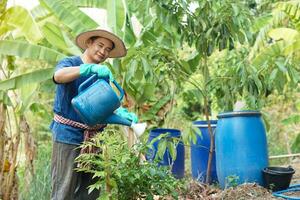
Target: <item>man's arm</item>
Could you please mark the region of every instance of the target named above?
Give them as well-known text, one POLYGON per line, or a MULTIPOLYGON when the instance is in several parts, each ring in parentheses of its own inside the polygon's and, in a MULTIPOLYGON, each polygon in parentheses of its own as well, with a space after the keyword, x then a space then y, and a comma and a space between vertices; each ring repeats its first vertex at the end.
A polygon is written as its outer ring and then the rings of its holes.
POLYGON ((79 66, 76 66, 72 67, 65 67, 56 71, 54 74, 53 78, 56 83, 67 83, 72 81, 76 79, 80 76, 80 68, 79 66))
POLYGON ((110 70, 107 66, 103 65, 95 64, 90 63, 92 64, 82 64, 79 66, 64 67, 57 70, 54 74, 53 78, 54 82, 59 84, 62 83, 67 83, 72 81, 76 79, 80 76, 87 76, 93 74, 97 74, 99 78, 109 77, 109 78, 111 81, 115 79, 114 78, 110 70))

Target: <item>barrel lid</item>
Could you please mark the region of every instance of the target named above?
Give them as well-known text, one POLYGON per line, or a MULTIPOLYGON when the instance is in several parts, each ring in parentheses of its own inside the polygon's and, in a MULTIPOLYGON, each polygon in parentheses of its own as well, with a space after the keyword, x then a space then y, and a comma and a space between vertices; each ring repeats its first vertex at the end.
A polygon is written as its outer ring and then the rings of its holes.
POLYGON ((237 111, 227 112, 221 113, 216 117, 221 118, 231 117, 244 116, 261 116, 261 112, 253 110, 243 110, 241 111, 237 111))
POLYGON ((173 137, 180 137, 181 133, 180 130, 176 129, 162 128, 155 128, 157 129, 152 129, 150 132, 150 136, 155 137, 159 136, 160 134, 169 133, 171 134, 168 136, 173 137))
MULTIPOLYGON (((192 126, 195 127, 200 127, 200 128, 204 127, 208 127, 207 121, 205 120, 202 120, 198 121, 194 121, 192 126)), ((217 125, 217 120, 210 120, 211 126, 212 127, 216 127, 217 125)))

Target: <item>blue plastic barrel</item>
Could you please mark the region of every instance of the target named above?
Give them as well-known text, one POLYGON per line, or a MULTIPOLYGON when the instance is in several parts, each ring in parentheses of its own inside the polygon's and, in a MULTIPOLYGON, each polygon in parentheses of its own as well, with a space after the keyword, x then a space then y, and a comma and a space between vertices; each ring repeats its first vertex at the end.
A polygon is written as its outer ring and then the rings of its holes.
MULTIPOLYGON (((184 156, 185 152, 183 144, 181 140, 176 147, 177 155, 176 159, 174 161, 172 168, 172 174, 177 178, 183 178, 184 176, 184 156)), ((169 133, 169 137, 171 137, 180 138, 181 134, 180 130, 175 129, 171 129, 160 128, 151 130, 149 135, 148 142, 149 143, 155 138, 159 136, 160 134, 169 133)), ((171 162, 173 161, 169 152, 167 148, 162 160, 161 160, 159 164, 161 166, 169 166, 173 163, 171 162)), ((152 160, 155 158, 158 147, 159 140, 155 142, 154 141, 153 146, 154 148, 147 153, 146 158, 148 160, 152 160)))
MULTIPOLYGON (((201 131, 201 135, 197 134, 196 133, 197 137, 196 143, 191 142, 191 163, 192 177, 198 181, 201 182, 205 182, 206 178, 207 167, 209 154, 210 144, 210 138, 207 121, 194 121, 193 123, 193 127, 197 128, 201 131)), ((211 178, 210 183, 214 183, 218 181, 217 176, 216 167, 215 156, 215 152, 213 152, 213 154, 211 166, 211 178)), ((211 120, 210 122, 212 129, 213 133, 214 132, 217 124, 217 120, 211 120)))
POLYGON ((216 158, 217 174, 219 182, 222 188, 226 188, 234 184, 241 184, 247 182, 255 182, 263 186, 263 180, 262 169, 268 166, 268 154, 265 128, 261 117, 261 113, 257 111, 236 111, 232 112, 222 113, 218 115, 218 121, 215 138, 216 145, 215 149, 216 151, 216 158))

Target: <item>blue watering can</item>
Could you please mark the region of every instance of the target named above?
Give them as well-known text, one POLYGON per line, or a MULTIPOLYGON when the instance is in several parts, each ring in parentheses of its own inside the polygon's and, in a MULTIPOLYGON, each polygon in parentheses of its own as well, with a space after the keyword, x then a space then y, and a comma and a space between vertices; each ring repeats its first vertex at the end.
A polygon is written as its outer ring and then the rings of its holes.
POLYGON ((122 100, 124 96, 124 91, 115 80, 111 82, 116 86, 116 87, 120 93, 119 97, 107 81, 103 79, 98 79, 96 82, 92 83, 93 79, 98 75, 95 74, 89 78, 80 85, 78 89, 78 95, 72 99, 71 103, 72 103, 73 107, 80 117, 87 125, 92 126, 99 124, 118 124, 122 125, 131 126, 132 122, 113 113, 115 110, 120 107, 122 100))

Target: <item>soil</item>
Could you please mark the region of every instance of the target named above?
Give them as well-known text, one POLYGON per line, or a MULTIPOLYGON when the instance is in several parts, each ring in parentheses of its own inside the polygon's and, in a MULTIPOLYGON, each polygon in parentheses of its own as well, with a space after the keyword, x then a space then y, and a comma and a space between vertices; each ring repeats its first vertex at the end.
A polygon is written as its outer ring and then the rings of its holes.
POLYGON ((239 200, 265 200, 280 199, 282 198, 277 198, 272 195, 271 192, 264 188, 254 183, 251 183, 243 184, 233 188, 229 188, 223 191, 219 189, 212 186, 201 184, 197 182, 192 182, 189 186, 187 192, 188 190, 187 194, 182 195, 179 199, 184 200, 239 200))
POLYGON ((199 200, 203 199, 208 200, 212 200, 217 199, 218 195, 220 194, 221 190, 215 187, 206 185, 195 181, 192 181, 189 185, 186 191, 181 195, 179 199, 182 200, 190 200, 199 199, 199 200))
MULTIPOLYGON (((195 181, 192 181, 189 185, 186 193, 181 195, 179 199, 182 200, 277 200, 285 200, 282 198, 273 197, 272 192, 254 183, 243 184, 233 188, 229 188, 225 190, 222 190, 214 186, 210 185, 209 186, 195 181)), ((291 185, 296 184, 300 184, 300 159, 295 161, 291 162, 290 166, 291 166, 295 169, 295 173, 291 182, 291 185)), ((300 191, 295 192, 289 192, 283 194, 292 197, 300 197, 300 191)))
MULTIPOLYGON (((291 160, 289 165, 295 170, 295 174, 294 174, 291 182, 290 185, 300 185, 300 158, 296 158, 296 159, 291 160)), ((293 197, 298 197, 299 199, 300 195, 300 191, 295 191, 291 192, 281 193, 284 195, 292 198, 293 197)), ((283 166, 285 167, 289 166, 287 165, 283 166)), ((298 188, 299 190, 300 188, 300 187, 298 188)))
POLYGON ((280 199, 275 197, 274 197, 271 192, 264 188, 254 183, 249 183, 247 184, 243 184, 237 187, 227 189, 222 192, 219 199, 226 200, 234 200, 232 199, 239 200, 263 200, 280 199))
MULTIPOLYGON (((186 191, 182 192, 179 198, 181 200, 284 200, 283 198, 279 198, 272 195, 272 192, 263 187, 260 186, 254 183, 243 184, 233 188, 229 188, 225 190, 222 190, 215 186, 211 185, 206 185, 195 181, 191 181, 186 190, 186 191)), ((300 159, 296 160, 293 160, 290 165, 295 169, 295 173, 292 180, 290 185, 300 184, 300 159)), ((292 197, 300 197, 300 190, 295 192, 288 192, 283 194, 292 197)), ((173 198, 162 198, 168 200, 173 198)), ((157 199, 162 199, 158 197, 157 199)))

